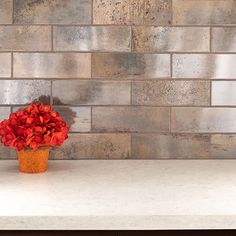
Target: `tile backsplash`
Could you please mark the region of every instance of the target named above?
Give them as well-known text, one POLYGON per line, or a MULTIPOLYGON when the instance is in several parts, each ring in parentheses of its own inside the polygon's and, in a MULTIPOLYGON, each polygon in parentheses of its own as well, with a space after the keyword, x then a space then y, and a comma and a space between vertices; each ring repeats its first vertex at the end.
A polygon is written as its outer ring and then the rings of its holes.
MULTIPOLYGON (((34 101, 39 101, 53 105, 71 127, 70 136, 64 146, 52 152, 51 159, 166 159, 170 158, 183 159, 236 158, 236 0, 79 0, 0 0, 0 120, 7 118, 10 113, 34 101)), ((0 145, 0 159, 11 159, 16 157, 15 152, 0 145)))

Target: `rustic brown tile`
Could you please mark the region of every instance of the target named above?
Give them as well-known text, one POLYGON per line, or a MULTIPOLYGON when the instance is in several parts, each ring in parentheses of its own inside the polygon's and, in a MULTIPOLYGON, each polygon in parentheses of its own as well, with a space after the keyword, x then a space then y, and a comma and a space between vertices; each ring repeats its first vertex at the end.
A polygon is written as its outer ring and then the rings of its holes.
POLYGON ((126 134, 71 134, 68 140, 64 144, 63 146, 57 149, 52 153, 51 158, 54 159, 124 159, 130 157, 130 135, 126 134))
POLYGON ((59 26, 54 28, 54 50, 61 51, 68 51, 66 50, 75 51, 119 51, 128 52, 131 50, 131 46, 130 42, 131 38, 131 31, 130 27, 126 26, 118 26, 114 27, 110 26, 59 26))
POLYGON ((54 104, 60 104, 83 105, 130 105, 130 89, 131 85, 129 81, 102 81, 80 80, 82 81, 74 80, 69 81, 63 80, 58 80, 53 82, 53 96, 54 104))
POLYGON ((92 66, 93 73, 93 77, 96 78, 106 77, 113 78, 119 78, 123 77, 128 78, 142 78, 146 77, 151 78, 170 77, 170 55, 164 54, 147 54, 125 53, 98 53, 93 55, 93 68, 92 66))
POLYGON ((219 27, 215 27, 217 28, 212 28, 212 50, 215 52, 236 52, 236 27, 229 27, 225 28, 219 27))
POLYGON ((44 51, 51 50, 51 30, 49 26, 16 26, 10 25, 12 26, 0 26, 0 51, 39 51, 37 50, 44 51))
POLYGON ((91 75, 91 55, 88 53, 28 53, 14 53, 13 60, 14 68, 13 73, 15 78, 23 78, 27 77, 32 78, 89 78, 91 75))
POLYGON ((165 132, 169 130, 169 108, 147 107, 94 107, 92 110, 92 131, 109 131, 116 132, 114 131, 123 132, 127 131, 130 132, 154 132, 156 131, 161 132, 165 132))
POLYGON ((173 54, 173 78, 192 78, 215 79, 231 79, 236 78, 236 69, 235 71, 236 63, 236 55, 224 54, 186 54, 173 54))
POLYGON ((8 147, 5 147, 1 142, 0 145, 0 160, 6 160, 17 159, 17 154, 16 150, 8 147))
POLYGON ((209 158, 210 154, 210 135, 188 134, 132 134, 132 159, 171 159, 173 158, 178 159, 202 159, 209 158))
POLYGON ((214 133, 223 132, 228 133, 232 132, 236 132, 236 109, 234 108, 183 108, 177 107, 179 108, 172 108, 172 113, 171 128, 172 132, 186 132, 203 133, 210 132, 214 133))
POLYGON ((43 24, 87 24, 91 23, 91 0, 48 0, 47 1, 43 0, 14 0, 14 23, 20 23, 43 24))
POLYGON ((1 0, 0 3, 0 24, 11 24, 12 22, 13 1, 14 0, 1 0))
POLYGON ((42 80, 1 80, 0 83, 0 95, 1 93, 0 100, 0 104, 27 104, 37 100, 38 101, 42 101, 45 103, 49 103, 50 89, 50 81, 42 80))
POLYGON ((11 54, 9 53, 0 53, 0 77, 5 77, 3 78, 10 77, 11 75, 11 54))
POLYGON ((66 121, 67 125, 70 127, 70 131, 75 132, 87 132, 91 131, 91 108, 89 107, 80 107, 60 106, 54 106, 54 110, 58 112, 62 117, 63 120, 66 121))
POLYGON ((0 122, 5 119, 9 119, 8 118, 10 114, 10 107, 0 107, 0 122))
POLYGON ((173 0, 173 24, 190 24, 194 25, 211 24, 236 24, 236 4, 235 0, 204 0, 199 2, 199 0, 173 0))
POLYGON ((132 100, 133 104, 138 105, 188 105, 196 106, 205 105, 210 105, 210 81, 167 81, 163 80, 161 81, 133 81, 132 90, 132 100))
POLYGON ((138 26, 133 28, 133 50, 137 52, 162 52, 167 51, 171 52, 175 51, 184 52, 205 52, 209 51, 209 42, 210 32, 208 27, 157 27, 153 26, 149 27, 145 26, 138 26))
POLYGON ((150 24, 154 25, 159 24, 171 24, 171 1, 169 0, 109 0, 95 0, 93 6, 93 23, 98 24, 146 24, 146 25, 150 24))

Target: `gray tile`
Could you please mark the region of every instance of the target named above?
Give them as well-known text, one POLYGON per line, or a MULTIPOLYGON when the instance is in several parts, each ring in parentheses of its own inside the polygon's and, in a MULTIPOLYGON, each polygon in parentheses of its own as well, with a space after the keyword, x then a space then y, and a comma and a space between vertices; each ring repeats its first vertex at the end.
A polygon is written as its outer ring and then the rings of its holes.
POLYGON ((126 26, 114 26, 116 27, 108 26, 59 26, 54 28, 54 50, 61 51, 95 51, 120 51, 127 52, 131 50, 131 46, 130 42, 131 38, 131 31, 130 27, 126 26))
POLYGON ((81 81, 76 80, 72 80, 68 81, 64 80, 58 80, 53 82, 53 96, 54 104, 58 104, 85 105, 125 105, 130 104, 130 89, 131 85, 129 81, 102 81, 80 80, 81 81))
POLYGON ((91 131, 91 108, 89 107, 80 107, 60 106, 53 106, 54 110, 58 112, 61 116, 64 121, 66 121, 67 125, 70 127, 70 131, 77 132, 87 132, 91 131))
POLYGON ((149 27, 145 26, 138 26, 133 28, 133 47, 134 51, 139 52, 162 52, 166 51, 171 52, 175 51, 178 52, 206 52, 210 50, 209 45, 210 31, 208 27, 157 27, 153 26, 149 27))
POLYGON ((212 50, 215 52, 236 52, 236 28, 234 27, 231 28, 231 27, 224 28, 220 27, 215 27, 217 28, 212 28, 212 50))
POLYGON ((94 0, 93 9, 93 23, 98 24, 144 24, 148 25, 149 24, 153 25, 162 24, 171 24, 171 0, 138 0, 140 1, 134 0, 94 0))
POLYGON ((87 24, 91 23, 91 0, 48 0, 47 1, 43 0, 14 0, 14 23, 20 23, 43 24, 87 24))
POLYGON ((10 114, 10 107, 0 107, 0 122, 5 119, 9 119, 8 118, 10 114))
POLYGON ((0 24, 11 24, 12 22, 12 18, 13 4, 13 0, 1 0, 0 3, 0 24))
POLYGON ((131 142, 130 135, 126 134, 71 134, 68 140, 64 143, 62 147, 58 148, 51 153, 51 158, 54 159, 124 159, 130 157, 130 148, 131 142))
POLYGON ((194 25, 205 24, 236 24, 236 4, 235 0, 204 0, 199 2, 199 0, 173 0, 173 24, 190 24, 194 25))
POLYGON ((156 131, 161 132, 165 132, 169 130, 169 108, 147 107, 137 107, 94 107, 92 110, 92 131, 126 132, 124 131, 131 132, 154 132, 156 131))
POLYGON ((13 73, 15 78, 89 78, 91 75, 91 55, 88 53, 27 53, 14 53, 13 60, 14 68, 13 73))
POLYGON ((17 159, 17 154, 16 150, 12 148, 6 147, 1 143, 0 144, 0 160, 6 160, 17 159))
POLYGON ((0 26, 0 51, 39 51, 37 50, 44 51, 51 50, 51 28, 48 26, 16 26, 10 25, 12 26, 0 26))
POLYGON ((184 132, 205 133, 221 133, 219 132, 231 133, 236 132, 236 108, 183 108, 177 107, 179 108, 172 108, 171 127, 172 132, 184 132))
POLYGON ((36 80, 35 81, 31 80, 0 80, 0 104, 27 104, 32 102, 36 100, 44 101, 44 103, 49 103, 50 89, 50 81, 36 80))
POLYGON ((133 81, 132 90, 132 103, 136 105, 186 105, 198 106, 203 105, 210 105, 210 81, 167 81, 164 80, 160 81, 151 81, 133 81))
POLYGON ((191 78, 214 79, 231 79, 236 78, 236 69, 235 71, 236 63, 236 55, 224 54, 186 54, 173 54, 173 78, 191 78))
POLYGON ((10 77, 11 75, 11 54, 9 53, 0 53, 0 77, 7 78, 5 77, 10 77))
POLYGON ((164 54, 147 54, 125 53, 98 53, 93 55, 93 68, 92 66, 93 73, 93 77, 96 78, 106 77, 113 78, 122 78, 120 77, 129 78, 145 78, 143 77, 151 78, 170 77, 170 55, 164 54))

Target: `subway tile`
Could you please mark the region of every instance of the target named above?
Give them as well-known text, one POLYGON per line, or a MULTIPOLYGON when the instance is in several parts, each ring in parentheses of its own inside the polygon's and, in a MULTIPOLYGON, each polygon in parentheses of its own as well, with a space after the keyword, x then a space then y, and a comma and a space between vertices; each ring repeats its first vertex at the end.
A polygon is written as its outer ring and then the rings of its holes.
POLYGON ((10 77, 11 75, 11 54, 9 53, 0 53, 0 77, 7 78, 5 77, 10 77))
POLYGON ((188 54, 173 54, 173 78, 192 78, 215 79, 231 79, 236 78, 236 69, 235 71, 236 63, 236 55, 226 54, 188 54))
POLYGON ((91 75, 91 55, 88 53, 14 53, 13 60, 14 68, 13 73, 15 78, 23 78, 27 77, 34 78, 89 78, 91 75))
POLYGON ((208 81, 168 81, 164 80, 160 81, 149 81, 133 81, 132 90, 132 100, 133 104, 138 105, 188 105, 196 106, 205 105, 210 105, 210 82, 208 81))
POLYGON ((111 0, 94 0, 93 9, 93 23, 98 24, 146 24, 144 25, 171 24, 171 0, 111 0))
POLYGON ((11 107, 0 107, 0 122, 5 119, 8 119, 9 116, 11 111, 10 108, 11 107))
POLYGON ((75 80, 68 81, 64 80, 58 80, 53 82, 53 98, 54 104, 60 105, 60 104, 83 105, 126 105, 130 104, 130 89, 131 85, 129 81, 102 81, 80 80, 81 81, 75 80))
POLYGON ((218 133, 222 132, 227 133, 231 133, 236 132, 236 108, 189 108, 191 107, 185 108, 179 108, 181 107, 176 108, 172 107, 171 128, 172 132, 183 132, 206 133, 218 133))
POLYGON ((169 130, 169 117, 170 115, 169 108, 165 107, 159 108, 161 107, 142 107, 94 107, 92 110, 92 131, 128 132, 165 132, 169 130))
POLYGON ((104 77, 115 78, 123 78, 121 77, 137 79, 146 77, 151 78, 170 77, 170 55, 164 54, 147 54, 125 53, 98 53, 93 55, 93 60, 92 73, 94 78, 100 78, 104 77))
POLYGON ((70 127, 70 131, 75 132, 87 132, 91 131, 91 108, 89 107, 80 107, 60 106, 53 106, 54 110, 58 112, 61 116, 64 121, 66 121, 67 125, 70 127))
POLYGON ((19 23, 42 24, 87 24, 91 23, 91 0, 65 0, 67 1, 61 0, 46 0, 48 1, 40 0, 14 0, 14 23, 19 23))
POLYGON ((130 146, 131 140, 130 135, 126 134, 70 134, 69 139, 64 143, 62 147, 58 148, 51 153, 51 158, 54 159, 125 159, 130 157, 130 146))
POLYGON ((173 10, 173 24, 186 24, 190 25, 221 24, 236 24, 236 4, 235 0, 204 0, 199 2, 199 0, 173 0, 172 4, 173 10))
POLYGON ((0 26, 0 51, 39 51, 37 50, 44 51, 51 50, 51 30, 49 26, 16 26, 10 25, 12 26, 0 26))
POLYGON ((236 27, 224 27, 226 28, 219 27, 215 27, 217 28, 212 28, 212 50, 215 52, 236 52, 236 27))
POLYGON ((132 158, 135 159, 202 159, 209 158, 210 154, 210 135, 188 134, 132 134, 132 158))
POLYGON ((44 103, 49 103, 50 97, 50 81, 42 80, 1 80, 0 83, 0 104, 26 104, 30 103, 34 101, 44 101, 44 103))
POLYGON ((131 50, 131 46, 130 42, 131 38, 131 31, 130 27, 126 26, 118 26, 114 27, 110 26, 59 26, 54 28, 54 50, 61 51, 119 51, 128 52, 131 50))
POLYGON ((210 32, 208 27, 157 27, 153 26, 149 27, 145 26, 138 26, 133 28, 133 50, 137 52, 165 52, 163 51, 172 52, 174 51, 179 52, 206 52, 210 50, 209 46, 209 42, 210 32))
POLYGON ((0 3, 0 24, 11 24, 12 22, 12 15, 13 7, 12 9, 13 4, 13 0, 1 0, 0 3))

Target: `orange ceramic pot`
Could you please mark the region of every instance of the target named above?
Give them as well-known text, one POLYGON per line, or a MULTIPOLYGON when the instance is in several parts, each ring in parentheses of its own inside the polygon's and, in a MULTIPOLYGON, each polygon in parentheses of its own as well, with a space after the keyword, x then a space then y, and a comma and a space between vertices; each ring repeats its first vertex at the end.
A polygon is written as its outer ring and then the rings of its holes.
POLYGON ((46 171, 48 167, 49 149, 48 147, 47 149, 29 150, 23 150, 18 152, 19 168, 19 169, 21 172, 30 173, 37 173, 44 172, 46 171))

